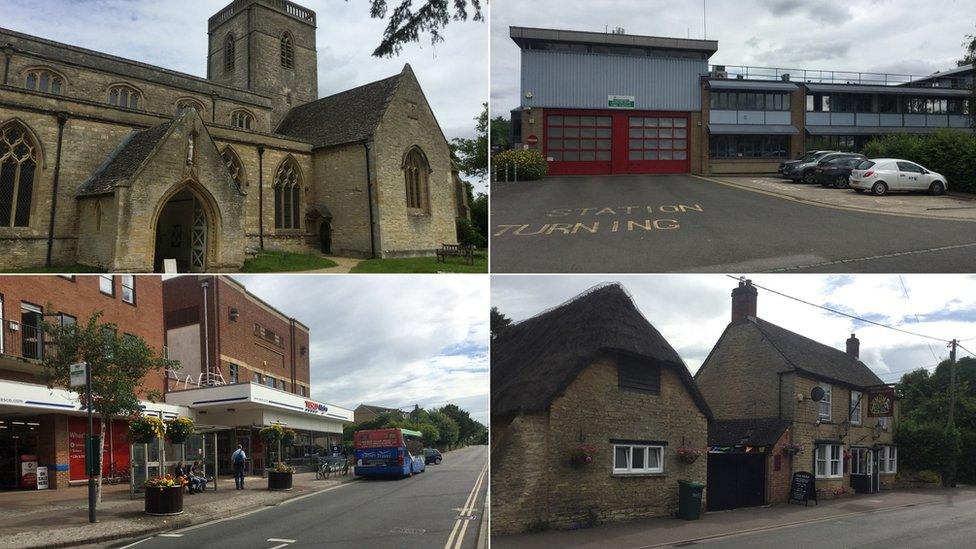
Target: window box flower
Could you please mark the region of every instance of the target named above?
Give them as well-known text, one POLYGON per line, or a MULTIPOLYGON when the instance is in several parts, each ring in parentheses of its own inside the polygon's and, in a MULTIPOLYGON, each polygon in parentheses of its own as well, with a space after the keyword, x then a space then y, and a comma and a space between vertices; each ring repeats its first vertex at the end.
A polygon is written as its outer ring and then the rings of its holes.
POLYGON ((792 456, 804 452, 804 445, 797 443, 788 443, 782 447, 781 451, 784 455, 788 456, 792 456))
POLYGON ((705 452, 703 449, 687 447, 679 447, 676 451, 678 457, 680 461, 686 464, 691 464, 698 460, 705 452))
POLYGON ((593 463, 597 450, 595 446, 588 444, 582 444, 569 451, 569 459, 572 466, 576 468, 582 468, 593 463))

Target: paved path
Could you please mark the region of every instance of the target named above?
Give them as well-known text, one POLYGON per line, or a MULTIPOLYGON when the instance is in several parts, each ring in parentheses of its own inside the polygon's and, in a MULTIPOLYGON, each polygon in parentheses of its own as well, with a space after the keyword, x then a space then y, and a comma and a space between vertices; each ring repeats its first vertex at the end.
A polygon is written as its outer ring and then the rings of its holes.
POLYGON ((662 175, 658 176, 616 176, 554 177, 535 182, 496 184, 492 196, 492 272, 749 272, 782 271, 866 272, 976 272, 976 223, 869 213, 781 197, 689 175, 662 175))
POLYGON ((135 547, 139 549, 197 547, 239 549, 277 549, 305 547, 356 548, 475 548, 483 513, 484 494, 487 487, 487 446, 475 446, 447 453, 441 465, 429 465, 425 473, 403 480, 361 480, 242 516, 174 531, 154 537, 134 539, 111 545, 116 548, 135 547))
POLYGON ((350 273, 352 269, 359 265, 362 260, 348 257, 330 256, 322 256, 336 263, 336 266, 324 269, 309 271, 306 272, 311 273, 335 273, 337 274, 350 273))
POLYGON ((972 543, 966 544, 951 543, 955 540, 971 539, 976 528, 976 488, 968 487, 950 490, 897 490, 827 501, 811 506, 779 504, 771 506, 739 509, 705 514, 698 521, 686 521, 674 518, 658 518, 608 524, 589 529, 494 537, 490 540, 492 549, 551 549, 555 547, 574 547, 592 549, 611 547, 623 549, 693 545, 716 545, 722 547, 767 547, 780 549, 784 547, 848 547, 862 543, 888 539, 886 547, 916 547, 913 543, 899 542, 899 535, 907 535, 906 539, 921 539, 906 533, 917 529, 936 540, 945 539, 944 547, 973 547, 972 543), (951 518, 937 523, 943 528, 950 523, 958 527, 968 519, 969 524, 957 534, 951 533, 939 538, 936 529, 928 529, 927 519, 944 513, 951 518), (901 524, 888 532, 875 530, 896 522, 901 524))

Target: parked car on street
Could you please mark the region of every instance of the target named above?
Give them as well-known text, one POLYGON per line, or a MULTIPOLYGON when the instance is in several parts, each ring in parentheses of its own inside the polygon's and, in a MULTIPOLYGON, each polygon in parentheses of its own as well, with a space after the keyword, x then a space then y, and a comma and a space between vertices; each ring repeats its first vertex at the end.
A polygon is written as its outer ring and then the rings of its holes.
POLYGON ((442 455, 440 451, 435 448, 425 448, 424 451, 425 464, 440 464, 442 460, 442 455))
POLYGON ((852 154, 837 156, 832 155, 826 159, 820 161, 815 169, 814 176, 815 181, 824 187, 845 188, 848 186, 850 174, 854 167, 866 159, 864 155, 851 153, 852 154))
POLYGON ((850 187, 859 193, 869 189, 873 195, 882 196, 889 192, 914 191, 927 191, 931 194, 938 195, 944 194, 948 190, 947 179, 940 174, 929 170, 916 163, 900 159, 872 159, 862 161, 852 171, 850 177, 850 187))
POLYGON ((791 171, 792 167, 798 164, 810 162, 825 154, 839 151, 828 151, 814 150, 805 152, 799 159, 784 162, 779 165, 778 172, 781 176, 788 177, 786 172, 791 171))
POLYGON ((784 175, 795 182, 801 182, 809 184, 815 183, 815 171, 817 166, 820 162, 843 156, 849 156, 853 153, 836 151, 824 152, 822 151, 814 156, 812 160, 802 162, 789 166, 784 169, 784 175))

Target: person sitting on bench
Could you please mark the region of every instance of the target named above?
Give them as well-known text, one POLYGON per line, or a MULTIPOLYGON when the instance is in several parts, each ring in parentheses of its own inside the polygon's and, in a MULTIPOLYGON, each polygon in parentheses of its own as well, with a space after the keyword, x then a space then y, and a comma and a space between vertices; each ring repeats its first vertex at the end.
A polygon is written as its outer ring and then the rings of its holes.
POLYGON ((190 493, 205 492, 208 480, 204 475, 203 470, 199 461, 194 461, 188 472, 191 489, 190 493))

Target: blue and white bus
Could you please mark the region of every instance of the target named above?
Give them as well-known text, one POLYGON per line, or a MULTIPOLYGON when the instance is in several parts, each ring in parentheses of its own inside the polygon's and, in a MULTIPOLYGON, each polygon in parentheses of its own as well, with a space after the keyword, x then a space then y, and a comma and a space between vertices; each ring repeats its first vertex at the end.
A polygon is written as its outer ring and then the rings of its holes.
POLYGON ((356 464, 354 471, 355 475, 365 477, 407 477, 424 472, 426 468, 420 432, 401 428, 390 428, 388 429, 364 430, 354 432, 354 444, 356 464))

